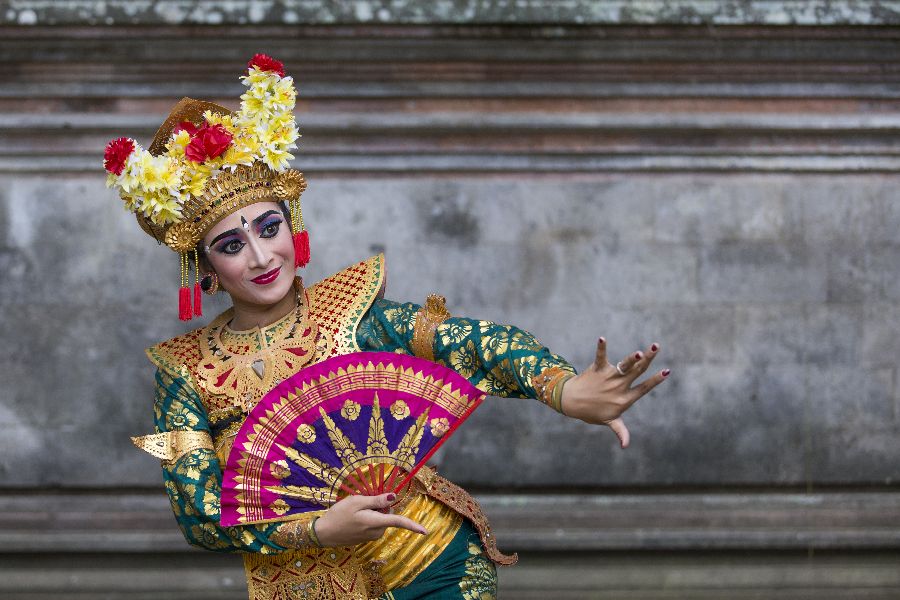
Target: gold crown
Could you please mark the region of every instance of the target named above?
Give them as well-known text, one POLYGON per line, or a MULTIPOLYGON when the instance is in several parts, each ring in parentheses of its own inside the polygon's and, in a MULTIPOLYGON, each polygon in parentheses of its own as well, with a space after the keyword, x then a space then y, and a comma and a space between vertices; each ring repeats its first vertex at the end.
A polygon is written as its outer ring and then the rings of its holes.
MULTIPOLYGON (((296 94, 292 78, 285 77, 282 63, 259 53, 248 63, 248 72, 240 79, 248 89, 241 97, 241 109, 235 112, 211 102, 184 97, 175 105, 145 152, 132 138, 119 138, 108 143, 104 156, 104 167, 109 174, 106 184, 117 189, 127 208, 135 212, 140 227, 155 239, 179 253, 181 261, 180 318, 189 319, 192 311, 185 299, 189 277, 188 253, 195 252, 199 242, 218 221, 244 206, 263 201, 289 201, 294 241, 296 266, 304 266, 309 258, 308 237, 302 219, 300 198, 307 185, 302 173, 289 168, 290 152, 299 136, 293 116, 296 94)), ((194 314, 201 314, 198 283, 195 287, 194 314)))
MULTIPOLYGON (((238 165, 233 172, 225 171, 208 181, 200 195, 187 198, 182 206, 182 221, 159 225, 141 212, 136 213, 137 220, 142 229, 157 240, 179 253, 188 252, 195 248, 212 226, 224 217, 247 205, 263 201, 295 201, 306 189, 307 183, 301 172, 291 169, 278 173, 257 160, 251 165, 238 165)), ((165 153, 173 132, 180 123, 188 122, 201 127, 206 111, 220 115, 231 115, 230 110, 212 102, 184 97, 177 103, 156 133, 148 149, 151 155, 159 156, 165 153)))
POLYGON ((135 214, 142 230, 181 254, 190 251, 218 220, 245 205, 266 200, 296 202, 306 187, 302 173, 288 169, 289 152, 298 137, 293 115, 296 94, 291 77, 285 77, 282 63, 258 54, 250 63, 248 74, 241 78, 249 89, 241 97, 241 109, 235 113, 213 102, 183 98, 176 104, 156 133, 146 152, 130 138, 114 139, 107 147, 104 164, 109 173, 108 184, 119 188, 121 198, 135 214))

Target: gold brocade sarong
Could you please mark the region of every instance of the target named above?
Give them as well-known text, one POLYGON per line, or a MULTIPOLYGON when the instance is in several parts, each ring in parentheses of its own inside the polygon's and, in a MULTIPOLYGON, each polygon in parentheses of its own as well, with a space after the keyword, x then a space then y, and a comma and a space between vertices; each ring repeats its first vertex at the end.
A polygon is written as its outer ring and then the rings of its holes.
POLYGON ((395 589, 410 584, 447 547, 460 528, 463 518, 450 508, 422 493, 418 493, 399 513, 421 523, 429 532, 423 535, 399 528, 392 528, 380 539, 352 548, 329 548, 288 551, 280 554, 244 554, 245 571, 251 600, 269 600, 294 597, 311 599, 326 598, 366 599, 377 588, 395 589), (337 592, 343 595, 332 596, 337 592))
POLYGON ((462 516, 448 507, 422 493, 417 493, 414 499, 399 513, 421 524, 429 532, 424 535, 400 528, 391 528, 379 539, 359 546, 355 549, 362 560, 381 564, 381 575, 387 589, 395 589, 409 584, 420 573, 445 549, 456 534, 462 522, 462 516))

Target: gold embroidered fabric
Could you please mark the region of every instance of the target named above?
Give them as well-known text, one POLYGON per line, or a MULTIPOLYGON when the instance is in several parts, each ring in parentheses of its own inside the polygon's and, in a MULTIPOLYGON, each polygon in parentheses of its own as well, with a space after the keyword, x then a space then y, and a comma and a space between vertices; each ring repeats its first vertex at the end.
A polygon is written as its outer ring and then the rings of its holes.
POLYGON ((506 555, 499 551, 496 540, 489 523, 480 506, 475 499, 462 488, 437 474, 434 470, 424 466, 416 476, 426 487, 426 491, 429 496, 451 508, 471 521, 477 530, 488 557, 495 563, 502 565, 514 565, 518 559, 518 554, 506 555))
POLYGON ((164 464, 172 464, 182 456, 196 449, 213 449, 212 437, 205 431, 167 431, 167 432, 131 438, 135 446, 162 460, 164 464))
POLYGON ((157 344, 144 351, 152 363, 164 371, 171 373, 182 373, 182 367, 193 369, 200 360, 200 349, 199 340, 202 329, 197 329, 163 342, 157 344))
POLYGON ((433 343, 437 327, 445 320, 451 316, 445 307, 446 300, 442 295, 432 294, 427 297, 425 305, 417 311, 415 320, 413 337, 411 343, 414 354, 419 357, 434 361, 433 343))
POLYGON ((384 563, 381 574, 387 589, 394 589, 408 585, 444 550, 457 533, 462 523, 463 517, 447 506, 428 497, 424 492, 424 488, 419 485, 409 499, 394 508, 394 512, 407 517, 423 525, 429 533, 422 535, 402 528, 391 528, 388 535, 357 547, 357 552, 361 559, 368 561, 380 561, 384 563))
POLYGON ((309 316, 308 298, 298 282, 298 303, 295 311, 269 326, 245 331, 232 331, 227 324, 233 317, 233 309, 228 309, 202 330, 200 342, 201 359, 195 368, 198 386, 210 396, 215 396, 216 408, 224 408, 223 404, 241 406, 246 413, 271 389, 311 361, 315 356, 317 325, 309 316))
POLYGON ((302 519, 297 519, 285 522, 278 525, 274 533, 270 536, 270 540, 278 544, 287 548, 295 548, 320 547, 320 545, 310 530, 316 518, 324 514, 324 511, 315 511, 304 514, 302 519))
MULTIPOLYGON (((347 548, 303 548, 278 554, 248 553, 244 557, 250 599, 307 598, 326 598, 330 600, 347 600, 379 597, 385 589, 381 568, 393 587, 411 582, 439 554, 457 531, 464 516, 475 523, 490 558, 500 564, 511 564, 516 559, 499 554, 486 519, 475 501, 463 490, 439 477, 426 467, 417 474, 416 492, 398 506, 399 510, 424 524, 431 534, 423 536, 395 528, 383 539, 385 545, 371 544, 362 555, 347 548), (405 534, 409 539, 403 545, 404 560, 396 560, 397 547, 394 542, 405 534)), ((276 377, 268 364, 263 365, 263 378, 258 376, 249 357, 229 359, 232 365, 240 365, 251 382, 256 381, 249 403, 238 394, 222 390, 225 380, 208 383, 213 372, 224 378, 231 376, 227 369, 218 368, 227 351, 233 355, 258 353, 267 343, 269 347, 297 322, 295 312, 263 330, 236 333, 221 326, 231 318, 222 314, 209 327, 221 327, 218 339, 222 341, 222 356, 210 349, 208 328, 189 332, 148 349, 147 354, 156 365, 170 373, 178 373, 196 387, 205 406, 215 437, 205 448, 214 448, 223 466, 233 440, 247 411, 271 386, 266 383, 266 376, 276 377)), ((359 350, 356 340, 356 330, 363 316, 380 293, 384 283, 384 257, 379 255, 353 265, 305 290, 306 321, 315 331, 294 338, 311 357, 301 365, 298 356, 295 370, 326 358, 359 350)), ((305 544, 300 532, 306 521, 298 520, 296 525, 283 524, 283 537, 277 531, 271 539, 275 543, 286 547, 305 544)), ((427 317, 439 318, 442 312, 435 302, 427 317)), ((284 344, 278 351, 287 351, 293 344, 284 344)))
POLYGON ((284 600, 296 598, 306 600, 367 600, 378 597, 386 591, 379 574, 380 565, 373 563, 364 564, 356 557, 352 548, 332 548, 291 551, 276 555, 246 554, 243 558, 250 600, 284 600))
POLYGON ((317 353, 316 361, 335 356, 356 352, 360 350, 356 340, 356 329, 365 313, 382 290, 384 283, 384 255, 380 254, 345 269, 325 279, 311 287, 308 291, 310 307, 310 316, 317 324, 328 344, 321 348, 322 354, 317 353))

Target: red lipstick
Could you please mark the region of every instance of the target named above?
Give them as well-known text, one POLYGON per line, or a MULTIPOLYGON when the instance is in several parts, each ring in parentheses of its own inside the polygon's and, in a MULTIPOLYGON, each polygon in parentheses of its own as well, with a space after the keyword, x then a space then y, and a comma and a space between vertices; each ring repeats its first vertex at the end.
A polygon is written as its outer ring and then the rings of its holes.
POLYGON ((278 268, 263 274, 251 280, 253 282, 260 285, 266 285, 272 282, 277 278, 280 273, 281 267, 278 268))

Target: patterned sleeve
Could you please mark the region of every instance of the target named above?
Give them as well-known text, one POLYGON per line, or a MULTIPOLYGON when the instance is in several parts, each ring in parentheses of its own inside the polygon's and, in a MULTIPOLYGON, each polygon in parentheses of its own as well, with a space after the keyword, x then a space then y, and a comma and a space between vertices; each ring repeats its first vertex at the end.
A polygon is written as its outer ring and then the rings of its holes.
MULTIPOLYGON (((224 528, 219 525, 220 501, 222 474, 218 458, 213 448, 198 448, 187 452, 170 463, 163 462, 163 476, 167 493, 178 524, 188 542, 192 545, 218 552, 255 552, 268 554, 285 551, 285 547, 274 542, 272 538, 277 538, 280 525, 240 526, 224 528)), ((198 394, 183 377, 173 375, 162 369, 157 370, 156 381, 155 422, 157 433, 172 431, 209 431, 206 413, 198 394)))
MULTIPOLYGON (((433 355, 433 360, 451 368, 465 377, 474 385, 488 394, 505 397, 537 398, 549 403, 549 394, 544 393, 544 379, 551 373, 562 378, 575 374, 575 369, 563 358, 551 352, 530 333, 514 326, 460 317, 450 317, 445 315, 435 324, 427 343, 433 355)), ((414 339, 424 328, 416 326, 416 320, 427 317, 426 309, 414 303, 401 303, 380 299, 375 301, 363 319, 357 331, 357 341, 361 349, 372 351, 389 351, 422 356, 423 352, 414 352, 414 348, 422 346, 414 339)))

